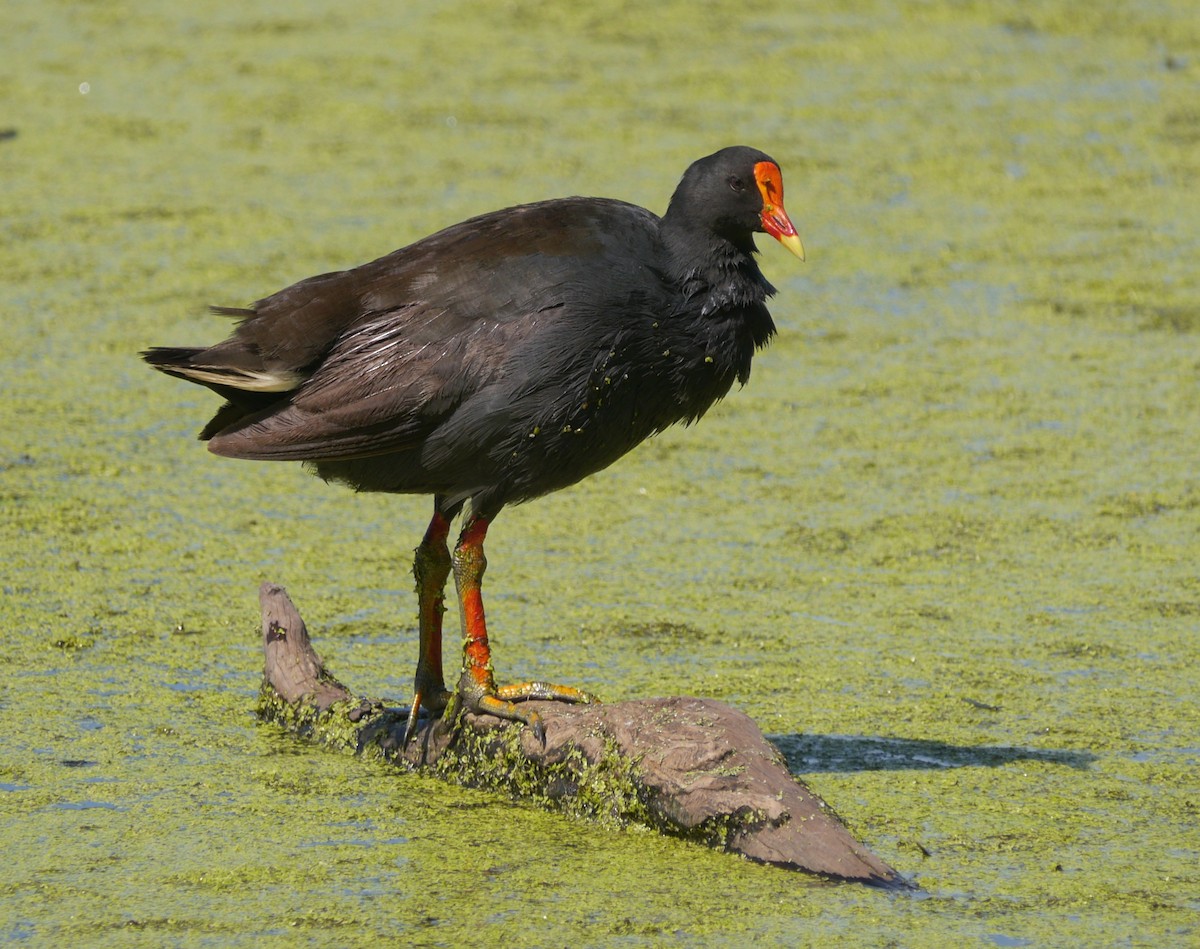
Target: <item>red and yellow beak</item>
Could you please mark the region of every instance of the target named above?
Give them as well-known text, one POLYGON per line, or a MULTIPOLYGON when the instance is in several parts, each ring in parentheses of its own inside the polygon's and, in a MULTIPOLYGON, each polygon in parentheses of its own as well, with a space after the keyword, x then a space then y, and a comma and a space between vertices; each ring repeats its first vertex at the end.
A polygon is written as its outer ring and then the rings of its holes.
POLYGON ((761 222, 764 231, 775 239, 802 261, 806 260, 802 242, 783 205, 783 187, 781 171, 773 162, 763 161, 756 164, 754 170, 755 177, 763 202, 761 222))

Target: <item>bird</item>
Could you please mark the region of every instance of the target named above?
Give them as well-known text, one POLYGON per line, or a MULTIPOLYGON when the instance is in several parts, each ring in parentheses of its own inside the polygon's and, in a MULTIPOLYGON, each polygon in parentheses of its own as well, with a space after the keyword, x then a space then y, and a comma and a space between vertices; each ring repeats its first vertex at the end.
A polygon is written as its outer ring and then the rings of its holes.
POLYGON ((323 479, 361 491, 431 495, 434 511, 412 560, 418 607, 418 656, 406 735, 414 735, 420 716, 437 717, 451 708, 521 722, 545 742, 544 724, 525 700, 594 701, 581 689, 540 681, 496 685, 482 597, 486 533, 503 508, 561 490, 607 467, 649 437, 676 423, 691 424, 750 374, 752 356, 777 332, 765 302, 776 292, 757 265, 755 234, 766 233, 803 262, 804 246, 783 204, 783 176, 778 162, 752 147, 732 145, 698 160, 685 169, 663 215, 611 198, 564 196, 474 216, 363 265, 303 279, 245 308, 213 306, 213 312, 239 321, 230 337, 209 347, 152 347, 139 354, 152 368, 213 390, 226 401, 198 435, 215 455, 238 459, 301 462, 323 479), (464 643, 455 691, 446 687, 441 655, 446 580, 453 572, 464 643), (456 544, 449 547, 451 524, 461 515, 456 544))

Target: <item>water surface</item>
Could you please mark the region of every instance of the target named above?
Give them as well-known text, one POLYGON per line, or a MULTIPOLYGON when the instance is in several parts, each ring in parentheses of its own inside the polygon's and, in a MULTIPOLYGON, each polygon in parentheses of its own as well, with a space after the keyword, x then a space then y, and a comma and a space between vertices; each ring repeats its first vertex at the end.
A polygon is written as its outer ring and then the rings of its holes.
POLYGON ((1189 3, 987 4, 598 3, 579 9, 531 3, 197 3, 9 5, 0 22, 0 313, 0 587, 0 939, 37 944, 463 943, 929 945, 1176 945, 1197 939, 1200 486, 1197 482, 1200 168, 1200 32, 1189 3), (489 540, 488 613, 503 677, 551 676, 615 699, 677 693, 716 697, 748 711, 871 848, 923 886, 917 898, 826 885, 643 833, 589 826, 303 746, 252 718, 259 668, 256 587, 265 578, 289 587, 334 672, 364 693, 405 697, 416 653, 409 559, 429 513, 426 499, 354 496, 309 478, 298 468, 218 460, 193 439, 217 400, 139 365, 140 347, 215 341, 227 328, 204 305, 242 305, 306 275, 362 262, 465 216, 522 201, 574 192, 622 197, 659 211, 691 159, 739 141, 778 158, 810 263, 763 246, 780 332, 749 383, 692 429, 669 432, 580 487, 501 515, 489 540))

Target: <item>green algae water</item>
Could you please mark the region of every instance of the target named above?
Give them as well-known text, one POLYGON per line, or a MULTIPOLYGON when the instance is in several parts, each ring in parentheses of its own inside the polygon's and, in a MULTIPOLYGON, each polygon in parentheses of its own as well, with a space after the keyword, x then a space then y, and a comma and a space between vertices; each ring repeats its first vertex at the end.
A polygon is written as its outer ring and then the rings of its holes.
POLYGON ((9 3, 0 22, 0 941, 31 945, 489 944, 922 946, 1185 945, 1200 939, 1200 680, 1200 479, 1196 476, 1200 412, 1200 30, 1190 3, 605 3, 198 3, 9 3), (574 192, 625 198, 660 211, 689 161, 733 142, 759 146, 779 160, 808 265, 761 241, 780 335, 756 363, 752 380, 691 429, 672 430, 573 490, 503 513, 491 534, 486 595, 499 675, 574 682, 611 700, 665 694, 710 695, 749 712, 864 842, 923 888, 914 896, 829 885, 641 832, 593 826, 309 747, 253 719, 260 666, 256 588, 266 578, 288 587, 332 671, 363 694, 407 697, 417 650, 410 558, 429 514, 426 499, 353 496, 286 466, 218 460, 193 439, 218 400, 142 366, 139 348, 214 342, 228 330, 204 305, 244 305, 301 277, 366 261, 472 213, 574 192))

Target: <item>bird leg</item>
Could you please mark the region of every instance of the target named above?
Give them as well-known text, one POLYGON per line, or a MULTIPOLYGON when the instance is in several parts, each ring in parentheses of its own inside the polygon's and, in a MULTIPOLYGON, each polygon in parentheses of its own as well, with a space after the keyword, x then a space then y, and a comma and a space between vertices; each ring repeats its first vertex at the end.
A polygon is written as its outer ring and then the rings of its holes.
POLYGON ((440 510, 435 511, 422 541, 415 551, 413 569, 418 597, 419 655, 414 684, 414 696, 405 733, 405 742, 414 735, 420 710, 423 706, 431 711, 442 711, 450 698, 444 684, 442 661, 442 621, 445 610, 444 587, 451 568, 451 558, 447 543, 450 523, 440 510))
POLYGON ((544 728, 536 711, 519 709, 514 703, 522 700, 537 699, 587 703, 596 701, 594 697, 579 689, 540 682, 530 682, 497 687, 494 680, 481 593, 481 580, 486 567, 483 545, 489 523, 486 517, 472 513, 463 530, 452 557, 463 631, 463 666, 457 692, 464 710, 522 722, 531 727, 539 740, 544 741, 544 728))

